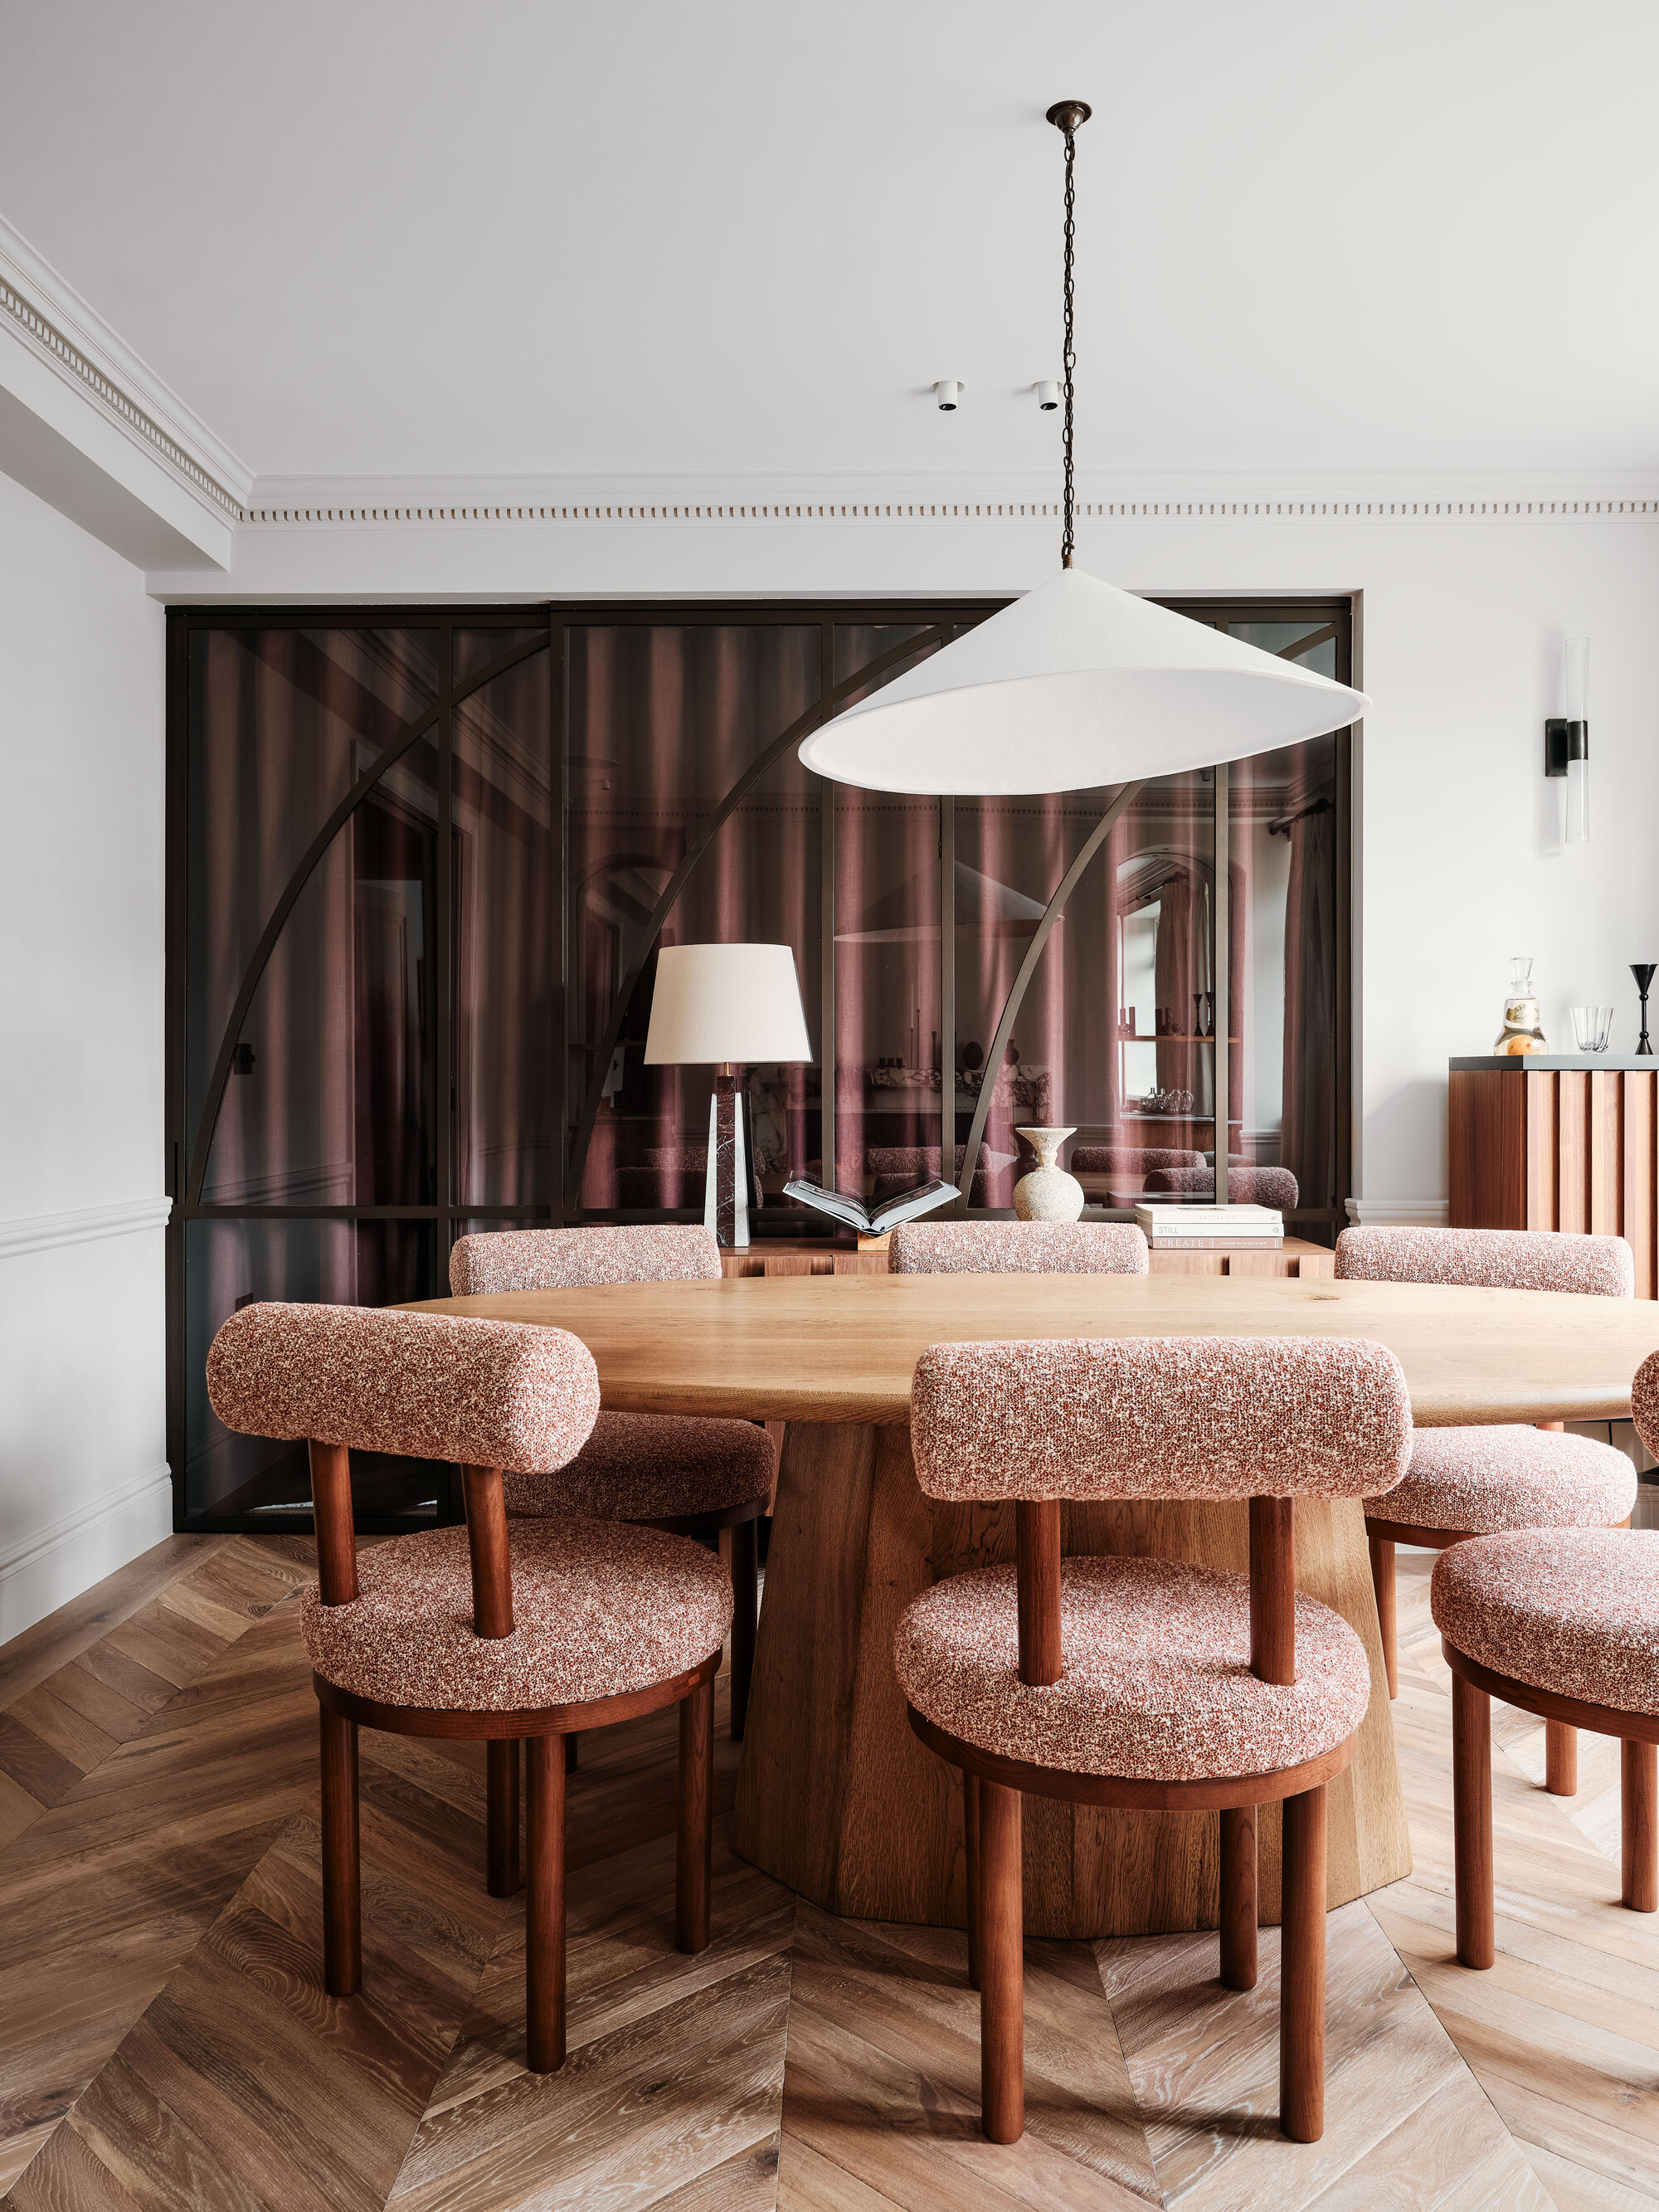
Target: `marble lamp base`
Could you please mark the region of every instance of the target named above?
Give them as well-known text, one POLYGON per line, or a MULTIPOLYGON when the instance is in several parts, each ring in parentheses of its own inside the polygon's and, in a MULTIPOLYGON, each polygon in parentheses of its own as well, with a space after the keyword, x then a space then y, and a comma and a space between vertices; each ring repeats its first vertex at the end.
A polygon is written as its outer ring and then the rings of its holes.
POLYGON ((750 1245, 748 1176, 740 1098, 737 1079, 730 1071, 716 1074, 710 1108, 704 1221, 722 1247, 742 1249, 750 1245))

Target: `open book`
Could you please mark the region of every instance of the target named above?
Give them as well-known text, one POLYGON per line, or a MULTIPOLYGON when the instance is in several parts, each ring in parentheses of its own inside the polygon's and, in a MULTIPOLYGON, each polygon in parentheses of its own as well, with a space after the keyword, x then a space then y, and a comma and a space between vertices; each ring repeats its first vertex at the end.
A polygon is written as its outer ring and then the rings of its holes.
POLYGON ((783 1194, 867 1235, 880 1235, 897 1224, 937 1207, 960 1194, 955 1184, 935 1178, 881 1202, 871 1210, 860 1198, 799 1179, 786 1183, 783 1194))

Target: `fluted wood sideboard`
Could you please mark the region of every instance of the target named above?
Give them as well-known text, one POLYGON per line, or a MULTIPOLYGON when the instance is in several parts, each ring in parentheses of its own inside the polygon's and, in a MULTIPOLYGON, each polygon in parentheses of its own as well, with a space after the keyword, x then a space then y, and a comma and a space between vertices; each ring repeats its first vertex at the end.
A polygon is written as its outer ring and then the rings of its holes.
POLYGON ((1534 1055, 1508 1060, 1493 1057, 1453 1059, 1449 1072, 1449 1222, 1458 1227, 1555 1230, 1625 1236, 1635 1254, 1637 1296, 1659 1297, 1659 1062, 1653 1058, 1534 1055))

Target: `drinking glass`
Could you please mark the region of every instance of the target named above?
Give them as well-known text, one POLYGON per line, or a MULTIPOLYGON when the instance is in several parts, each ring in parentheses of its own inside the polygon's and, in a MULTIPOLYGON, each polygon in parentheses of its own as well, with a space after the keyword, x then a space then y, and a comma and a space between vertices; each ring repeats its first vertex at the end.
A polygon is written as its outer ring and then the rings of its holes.
POLYGON ((1611 1006, 1583 1006, 1571 1008, 1576 1048, 1582 1053, 1603 1054, 1608 1048, 1613 1010, 1611 1006))

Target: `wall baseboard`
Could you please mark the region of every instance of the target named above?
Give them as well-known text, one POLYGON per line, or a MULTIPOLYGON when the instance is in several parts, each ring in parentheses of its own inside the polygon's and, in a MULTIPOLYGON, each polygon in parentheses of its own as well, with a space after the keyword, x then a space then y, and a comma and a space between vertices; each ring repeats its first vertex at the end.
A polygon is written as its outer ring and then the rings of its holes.
POLYGON ((1445 1199, 1348 1199, 1346 1206, 1352 1221, 1361 1226, 1392 1226, 1421 1228, 1446 1227, 1449 1202, 1445 1199))
POLYGON ((7 1641, 168 1536, 173 1527, 173 1490, 170 1469, 166 1464, 148 1469, 45 1528, 31 1531, 0 1551, 0 1642, 7 1641))
POLYGON ((171 1214, 173 1200, 163 1196, 49 1214, 0 1220, 0 1258, 164 1227, 171 1214))

